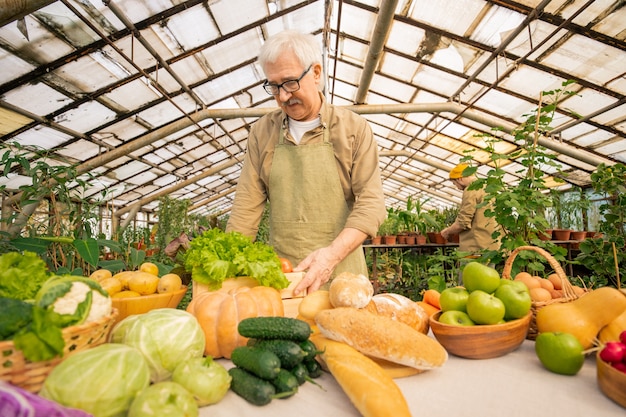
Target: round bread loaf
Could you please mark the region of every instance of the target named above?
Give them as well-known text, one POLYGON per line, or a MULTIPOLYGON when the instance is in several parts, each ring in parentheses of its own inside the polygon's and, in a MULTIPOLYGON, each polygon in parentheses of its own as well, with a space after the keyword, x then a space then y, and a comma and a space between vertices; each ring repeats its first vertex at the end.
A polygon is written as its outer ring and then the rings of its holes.
POLYGON ((374 290, 369 278, 361 274, 343 272, 333 279, 329 287, 329 300, 333 307, 345 307, 364 308, 371 302, 374 292, 374 290))
POLYGON ((429 330, 429 318, 427 312, 420 306, 409 298, 399 294, 393 293, 384 293, 373 296, 372 301, 376 306, 376 309, 379 315, 386 316, 406 324, 426 335, 429 330))

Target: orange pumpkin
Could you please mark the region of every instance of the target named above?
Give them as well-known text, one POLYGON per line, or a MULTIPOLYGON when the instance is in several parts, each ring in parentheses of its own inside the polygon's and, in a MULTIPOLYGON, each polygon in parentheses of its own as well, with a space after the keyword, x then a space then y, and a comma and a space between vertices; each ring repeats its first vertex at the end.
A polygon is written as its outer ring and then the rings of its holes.
POLYGON ((226 291, 204 292, 194 295, 186 310, 196 317, 205 334, 205 354, 215 358, 220 358, 224 357, 229 359, 234 347, 246 345, 248 339, 239 335, 237 328, 239 322, 245 318, 264 316, 284 316, 284 309, 282 299, 279 291, 273 288, 263 286, 251 287, 243 286, 226 291))

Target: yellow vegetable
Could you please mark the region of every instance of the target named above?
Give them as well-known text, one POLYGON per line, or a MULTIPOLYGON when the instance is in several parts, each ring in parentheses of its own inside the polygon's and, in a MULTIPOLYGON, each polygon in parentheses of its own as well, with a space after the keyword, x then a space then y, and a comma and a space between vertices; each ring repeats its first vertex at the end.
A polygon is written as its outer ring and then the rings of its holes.
POLYGON ((89 277, 99 282, 103 280, 104 279, 113 277, 112 276, 112 272, 106 269, 101 269, 94 271, 89 277))
POLYGON ((626 296, 620 291, 611 287, 601 287, 586 294, 571 302, 565 303, 553 303, 539 309, 536 315, 536 320, 538 332, 563 332, 570 333, 577 337, 585 349, 592 347, 595 339, 602 328, 610 323, 626 310, 626 296))
POLYGON ((145 262, 140 265, 139 271, 146 272, 156 276, 158 276, 158 267, 153 263, 147 262, 145 262))
POLYGON ((134 276, 137 271, 123 271, 113 275, 113 278, 115 278, 119 280, 122 284, 123 291, 129 289, 128 283, 131 277, 134 276))
POLYGON ((620 333, 626 329, 626 309, 622 313, 608 324, 602 328, 599 334, 599 338, 600 342, 604 344, 611 341, 618 341, 620 333))
POLYGON ((157 293, 168 293, 176 291, 182 288, 182 280, 179 275, 174 273, 170 273, 162 276, 159 281, 157 288, 157 293))
POLYGON ((106 291, 107 291, 110 296, 112 296, 122 291, 122 286, 121 282, 117 279, 112 277, 108 278, 106 278, 102 279, 99 283, 102 288, 106 291))
POLYGON ((128 287, 131 291, 135 291, 143 295, 148 295, 156 293, 159 282, 159 278, 152 274, 145 272, 140 271, 136 271, 130 278, 128 282, 128 287))

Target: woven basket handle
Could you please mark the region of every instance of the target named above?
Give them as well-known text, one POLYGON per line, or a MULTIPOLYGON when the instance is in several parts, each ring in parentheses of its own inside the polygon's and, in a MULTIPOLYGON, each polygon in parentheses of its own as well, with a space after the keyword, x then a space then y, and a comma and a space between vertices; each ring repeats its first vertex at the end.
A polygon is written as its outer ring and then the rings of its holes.
POLYGON ((548 252, 542 248, 534 246, 520 246, 513 250, 508 258, 506 259, 502 274, 502 278, 511 280, 511 272, 513 263, 518 253, 524 250, 534 251, 543 256, 548 262, 561 281, 563 294, 563 298, 573 300, 578 298, 578 296, 574 290, 572 285, 558 261, 548 252))

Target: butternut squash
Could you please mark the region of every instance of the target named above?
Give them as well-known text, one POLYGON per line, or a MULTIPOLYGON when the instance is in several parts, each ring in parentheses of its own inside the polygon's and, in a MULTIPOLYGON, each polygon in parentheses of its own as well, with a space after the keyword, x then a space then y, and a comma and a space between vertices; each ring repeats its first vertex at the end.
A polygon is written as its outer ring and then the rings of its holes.
POLYGON ((602 344, 613 341, 618 341, 620 333, 626 329, 626 310, 621 314, 608 324, 601 329, 598 338, 602 344))
POLYGON ((620 291, 611 287, 601 287, 569 303, 556 303, 550 304, 538 310, 536 316, 537 329, 539 333, 546 332, 565 332, 573 334, 581 343, 585 349, 592 347, 597 336, 601 329, 612 321, 626 310, 626 296, 620 291))

